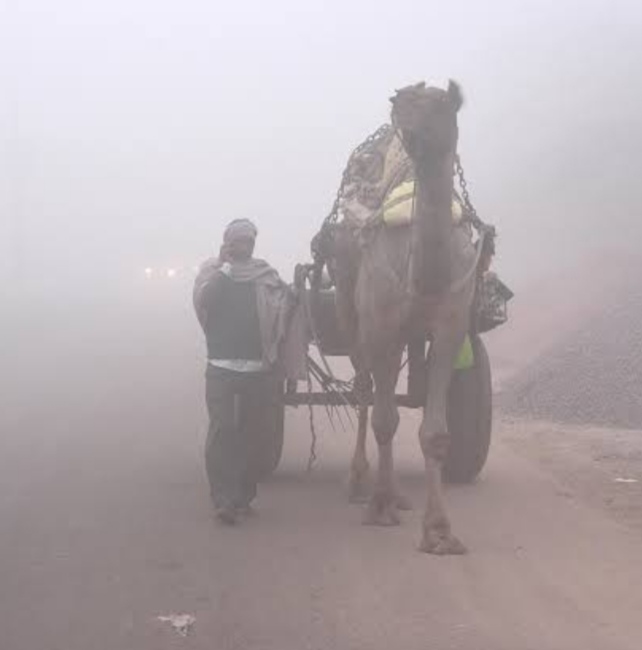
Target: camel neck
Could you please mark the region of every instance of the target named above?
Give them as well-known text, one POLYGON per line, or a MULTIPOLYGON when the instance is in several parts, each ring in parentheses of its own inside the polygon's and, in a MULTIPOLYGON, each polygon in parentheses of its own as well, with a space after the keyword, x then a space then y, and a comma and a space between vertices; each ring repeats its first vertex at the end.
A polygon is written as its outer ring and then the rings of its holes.
POLYGON ((413 233, 413 267, 412 272, 414 289, 421 295, 439 294, 447 287, 451 279, 451 268, 450 248, 452 228, 452 193, 453 189, 452 166, 445 163, 435 163, 417 168, 416 179, 417 183, 415 213, 413 233))

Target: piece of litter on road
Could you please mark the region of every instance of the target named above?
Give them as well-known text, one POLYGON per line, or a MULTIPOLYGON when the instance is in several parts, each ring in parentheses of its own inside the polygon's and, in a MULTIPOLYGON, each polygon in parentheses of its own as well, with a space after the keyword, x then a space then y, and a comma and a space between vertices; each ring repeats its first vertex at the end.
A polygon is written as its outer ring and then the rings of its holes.
POLYGON ((631 484, 638 483, 638 479, 632 478, 625 478, 619 477, 614 479, 614 482, 619 483, 627 484, 631 484))
POLYGON ((173 614, 166 616, 158 616, 158 621, 170 623, 175 631, 182 636, 187 636, 196 620, 195 617, 189 614, 173 614))

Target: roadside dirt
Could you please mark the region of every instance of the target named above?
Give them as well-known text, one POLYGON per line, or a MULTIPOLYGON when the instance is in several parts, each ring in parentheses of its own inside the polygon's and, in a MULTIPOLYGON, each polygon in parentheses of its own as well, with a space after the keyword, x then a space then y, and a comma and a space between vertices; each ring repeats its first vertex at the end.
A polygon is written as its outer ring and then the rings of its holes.
POLYGON ((561 494, 578 499, 606 513, 609 517, 642 533, 642 431, 573 426, 547 422, 504 417, 497 425, 497 436, 520 456, 535 462, 553 477, 559 486, 561 494))

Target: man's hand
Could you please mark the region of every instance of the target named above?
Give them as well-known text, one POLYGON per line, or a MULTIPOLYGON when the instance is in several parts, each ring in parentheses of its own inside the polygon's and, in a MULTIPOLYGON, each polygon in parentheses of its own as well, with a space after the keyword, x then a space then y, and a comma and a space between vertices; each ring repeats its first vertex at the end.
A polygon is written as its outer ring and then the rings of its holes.
POLYGON ((226 244, 222 244, 219 251, 219 261, 222 263, 231 262, 231 260, 228 247, 226 244))

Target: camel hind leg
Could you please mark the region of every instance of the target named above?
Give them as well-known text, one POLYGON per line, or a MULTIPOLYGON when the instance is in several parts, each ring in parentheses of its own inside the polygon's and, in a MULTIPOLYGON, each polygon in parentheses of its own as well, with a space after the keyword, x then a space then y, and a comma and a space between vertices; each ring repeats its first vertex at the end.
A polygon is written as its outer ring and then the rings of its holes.
POLYGON ((352 359, 356 375, 354 386, 358 401, 358 425, 356 443, 350 469, 349 488, 349 499, 351 503, 365 503, 371 495, 372 489, 370 466, 367 455, 367 438, 369 402, 369 397, 372 391, 372 377, 365 367, 356 357, 352 359))
MULTIPOLYGON (((357 504, 367 503, 373 494, 373 485, 367 453, 367 437, 369 418, 369 397, 372 391, 372 376, 364 371, 360 381, 358 370, 355 386, 359 402, 358 409, 358 425, 356 443, 350 469, 349 488, 349 502, 357 504)), ((412 510, 412 503, 406 496, 395 490, 396 505, 399 510, 406 511, 412 510)))
POLYGON ((399 497, 394 481, 393 440, 399 424, 399 413, 395 401, 395 391, 400 367, 401 351, 376 361, 373 368, 373 376, 375 385, 374 402, 372 413, 372 426, 378 446, 378 464, 373 493, 367 508, 364 523, 371 525, 398 525, 400 521, 398 513, 399 497))

